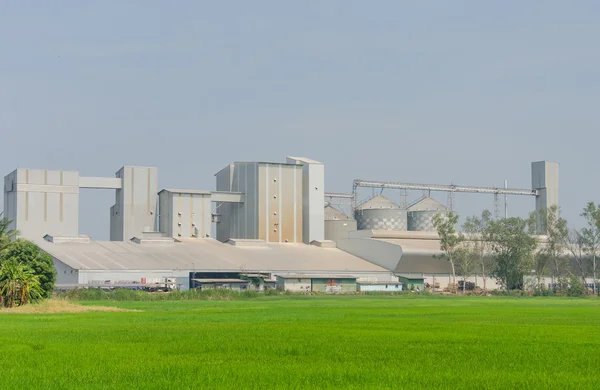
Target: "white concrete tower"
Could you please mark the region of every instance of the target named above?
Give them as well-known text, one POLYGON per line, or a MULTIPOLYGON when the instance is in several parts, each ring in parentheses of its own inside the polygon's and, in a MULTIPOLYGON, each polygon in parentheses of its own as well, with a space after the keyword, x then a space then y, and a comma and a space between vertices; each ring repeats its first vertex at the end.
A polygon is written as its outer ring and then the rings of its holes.
POLYGON ((536 197, 536 213, 538 216, 537 226, 538 224, 538 232, 545 233, 545 228, 542 224, 539 217, 541 212, 549 208, 554 205, 559 206, 559 200, 558 196, 559 186, 559 164, 555 162, 543 161, 539 161, 537 162, 532 162, 531 168, 532 176, 532 188, 538 191, 538 195, 536 197))
POLYGON ((20 168, 5 176, 4 183, 4 217, 12 221, 10 228, 18 230, 21 237, 32 240, 42 239, 46 234, 52 235, 78 236, 79 186, 79 172, 73 171, 30 169, 20 168))
POLYGON ((119 189, 116 189, 116 200, 110 211, 110 241, 128 241, 135 237, 140 237, 142 232, 152 232, 156 231, 156 219, 155 214, 157 209, 158 173, 157 168, 151 167, 140 167, 124 166, 116 174, 117 178, 121 179, 121 185, 119 189))
POLYGON ((302 181, 303 191, 302 201, 303 223, 303 242, 309 244, 316 240, 324 240, 324 165, 317 161, 302 157, 287 157, 287 162, 291 164, 303 165, 302 181))

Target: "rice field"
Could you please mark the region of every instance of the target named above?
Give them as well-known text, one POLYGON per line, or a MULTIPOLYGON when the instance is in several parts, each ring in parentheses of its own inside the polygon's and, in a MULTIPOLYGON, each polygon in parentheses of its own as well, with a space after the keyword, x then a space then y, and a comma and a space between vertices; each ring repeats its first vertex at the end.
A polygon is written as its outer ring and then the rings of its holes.
POLYGON ((107 389, 130 388, 166 389, 219 388, 488 388, 590 389, 600 388, 600 299, 468 297, 382 296, 305 297, 282 296, 242 300, 135 302, 83 302, 83 306, 102 306, 102 311, 79 310, 69 303, 67 309, 0 314, 0 387, 10 389, 107 389), (120 308, 124 311, 107 311, 107 307, 120 308))

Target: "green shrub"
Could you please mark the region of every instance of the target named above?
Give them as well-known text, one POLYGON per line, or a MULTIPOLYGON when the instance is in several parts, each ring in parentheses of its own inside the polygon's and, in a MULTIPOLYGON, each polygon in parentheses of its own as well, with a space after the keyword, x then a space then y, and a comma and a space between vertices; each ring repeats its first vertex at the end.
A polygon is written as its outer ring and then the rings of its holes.
POLYGON ((587 294, 587 288, 579 278, 574 275, 572 275, 569 282, 569 286, 566 292, 567 295, 571 297, 577 297, 586 296, 587 294))

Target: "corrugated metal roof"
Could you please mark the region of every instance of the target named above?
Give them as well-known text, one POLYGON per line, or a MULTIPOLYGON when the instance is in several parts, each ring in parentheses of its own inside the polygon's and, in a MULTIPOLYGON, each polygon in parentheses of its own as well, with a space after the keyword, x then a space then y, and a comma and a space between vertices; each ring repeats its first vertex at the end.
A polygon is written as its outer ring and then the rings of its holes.
POLYGON ((419 200, 408 207, 407 211, 448 211, 447 207, 435 200, 429 197, 424 198, 419 200))
POLYGON ((333 206, 330 205, 325 207, 324 213, 325 217, 325 221, 342 220, 352 220, 352 218, 347 215, 333 206))
POLYGON ((338 249, 321 248, 303 244, 269 244, 265 247, 246 248, 225 244, 212 239, 191 239, 179 238, 179 242, 166 245, 141 245, 129 242, 107 241, 93 241, 86 243, 53 244, 44 240, 36 240, 40 248, 71 268, 86 270, 172 270, 219 271, 276 272, 330 272, 334 273, 355 272, 386 272, 383 268, 338 249))
POLYGON ((382 195, 378 195, 374 197, 358 206, 357 209, 361 210, 376 209, 401 209, 401 207, 389 199, 382 195))

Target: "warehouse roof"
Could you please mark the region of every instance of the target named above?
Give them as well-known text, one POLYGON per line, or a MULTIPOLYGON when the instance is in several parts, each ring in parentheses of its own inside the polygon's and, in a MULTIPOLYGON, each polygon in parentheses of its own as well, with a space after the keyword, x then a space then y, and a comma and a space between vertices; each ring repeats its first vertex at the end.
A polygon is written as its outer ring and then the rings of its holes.
POLYGON ((58 260, 74 269, 93 270, 178 270, 213 271, 220 270, 224 271, 317 272, 387 272, 383 268, 338 249, 332 249, 302 244, 268 244, 264 247, 247 248, 230 245, 211 239, 178 239, 180 242, 162 245, 142 245, 129 242, 107 241, 91 241, 87 243, 74 243, 56 244, 43 240, 36 242, 42 249, 58 260))
POLYGON ((451 272, 450 263, 443 259, 435 258, 434 255, 441 253, 438 240, 420 239, 384 239, 362 238, 351 238, 337 241, 338 247, 348 252, 396 273, 407 273, 446 274, 451 272))

